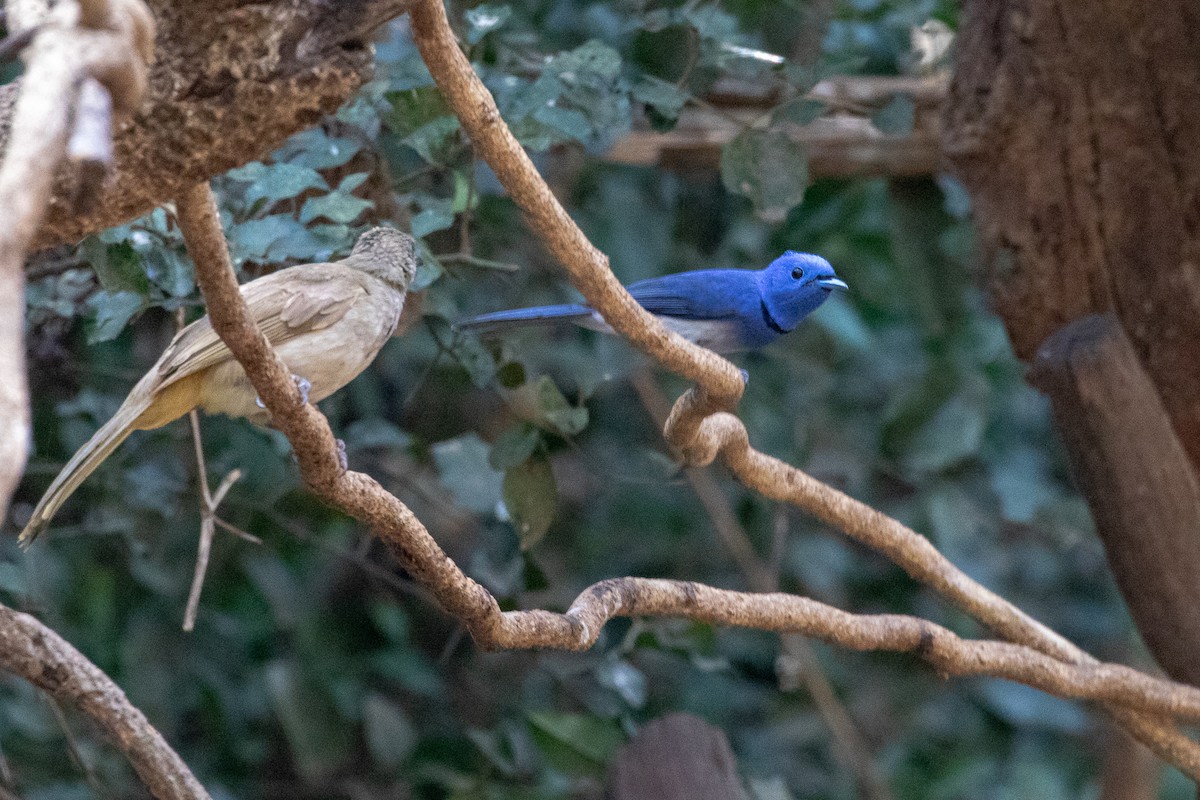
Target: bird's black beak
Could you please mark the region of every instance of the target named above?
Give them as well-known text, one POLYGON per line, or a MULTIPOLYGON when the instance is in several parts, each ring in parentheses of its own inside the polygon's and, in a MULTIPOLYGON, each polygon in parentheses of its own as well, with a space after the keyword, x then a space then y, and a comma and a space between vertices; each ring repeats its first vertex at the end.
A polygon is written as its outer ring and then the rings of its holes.
POLYGON ((826 277, 817 279, 818 285, 829 291, 835 289, 848 290, 849 286, 842 280, 836 277, 826 277))

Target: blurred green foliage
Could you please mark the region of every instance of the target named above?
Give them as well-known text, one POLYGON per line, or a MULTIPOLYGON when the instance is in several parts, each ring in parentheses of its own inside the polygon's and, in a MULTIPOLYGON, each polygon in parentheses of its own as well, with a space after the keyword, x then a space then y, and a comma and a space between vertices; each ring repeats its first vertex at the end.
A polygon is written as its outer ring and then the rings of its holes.
MULTIPOLYGON (((777 126, 820 114, 800 97, 819 76, 836 71, 887 73, 905 68, 908 28, 933 16, 955 23, 952 2, 856 0, 835 5, 734 0, 725 4, 533 0, 451 7, 461 38, 513 129, 623 281, 698 267, 761 266, 789 247, 823 253, 851 285, 778 346, 738 359, 752 376, 741 410, 755 444, 919 529, 964 570, 1098 655, 1129 659, 1133 640, 1082 502, 1070 486, 1043 399, 1031 390, 972 277, 972 237, 964 191, 949 178, 809 182, 803 156, 777 126), (776 80, 780 104, 727 147, 719 174, 613 167, 598 156, 641 115, 664 129, 722 78, 776 80), (754 48, 790 56, 780 65, 744 55, 754 48)), ((195 466, 186 424, 132 437, 79 492, 44 539, 23 555, 8 536, 0 544, 0 600, 42 617, 116 679, 218 797, 598 798, 609 757, 639 723, 669 710, 692 710, 724 728, 757 797, 851 798, 856 791, 809 696, 777 688, 777 636, 666 620, 615 621, 589 653, 481 653, 360 528, 304 493, 282 437, 223 417, 204 421, 209 477, 243 470, 220 515, 264 540, 261 548, 222 534, 215 544, 195 633, 179 630, 199 527, 195 466)), ((400 18, 377 43, 378 75, 340 114, 215 182, 235 259, 246 280, 276 266, 344 255, 364 226, 386 221, 420 236, 423 262, 404 335, 388 345, 372 368, 322 407, 347 443, 351 467, 370 472, 412 506, 454 558, 510 606, 563 608, 591 581, 630 573, 745 587, 627 378, 648 365, 620 341, 583 332, 533 333, 490 345, 456 335, 450 323, 471 313, 575 297, 440 100, 400 18)), ((897 797, 1068 798, 1097 791, 1096 720, 1082 708, 1003 681, 941 680, 912 658, 818 648, 821 662, 897 797)), ((164 210, 40 258, 28 293, 37 450, 14 508, 19 519, 63 462, 109 414, 173 332, 175 312, 196 316, 200 302, 176 225, 164 210)), ((768 503, 720 475, 720 490, 761 554, 786 530, 775 553, 782 587, 855 611, 916 613, 973 636, 979 628, 885 562, 794 511, 768 503)), ((0 780, 28 799, 139 795, 133 773, 82 719, 68 712, 69 739, 42 695, 18 679, 0 678, 0 780)), ((879 113, 880 127, 902 128, 912 109, 901 101, 879 113)), ((685 387, 675 378, 654 377, 670 397, 685 387)))

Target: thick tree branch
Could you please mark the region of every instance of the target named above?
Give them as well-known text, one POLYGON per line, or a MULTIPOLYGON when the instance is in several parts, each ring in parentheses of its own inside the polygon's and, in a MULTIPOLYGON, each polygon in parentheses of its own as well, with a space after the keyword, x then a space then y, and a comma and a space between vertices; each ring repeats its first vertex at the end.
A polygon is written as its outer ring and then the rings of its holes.
MULTIPOLYGON (((72 2, 59 3, 52 14, 37 15, 37 4, 14 2, 9 18, 16 29, 40 26, 25 54, 28 69, 13 114, 12 127, 0 167, 0 211, 4 216, 0 231, 0 519, 6 515, 8 502, 25 466, 29 433, 29 410, 24 364, 24 257, 45 214, 57 165, 64 157, 82 82, 93 77, 125 113, 137 105, 144 87, 147 55, 133 46, 133 20, 116 30, 94 30, 79 26, 80 7, 72 2)), ((139 0, 121 0, 110 14, 135 17, 144 12, 139 0)))
POLYGON ((130 703, 120 687, 72 646, 33 617, 0 605, 0 667, 24 678, 53 696, 57 700, 74 706, 94 721, 126 756, 147 788, 160 800, 208 800, 209 796, 179 757, 139 710, 130 703))

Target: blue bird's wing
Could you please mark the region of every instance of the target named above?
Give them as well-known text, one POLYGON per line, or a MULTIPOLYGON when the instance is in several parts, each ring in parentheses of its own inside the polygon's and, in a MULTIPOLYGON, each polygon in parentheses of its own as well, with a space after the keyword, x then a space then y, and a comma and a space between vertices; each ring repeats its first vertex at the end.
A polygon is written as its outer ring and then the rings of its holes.
POLYGON ((761 298, 755 272, 744 270, 703 270, 680 273, 641 281, 627 287, 635 300, 650 312, 664 318, 664 322, 686 338, 719 352, 731 352, 759 346, 765 342, 761 314, 761 298))
POLYGON ((470 330, 481 336, 488 336, 519 328, 548 326, 565 323, 584 323, 593 316, 594 312, 590 307, 579 304, 560 305, 533 307, 495 312, 477 316, 456 324, 455 328, 462 330, 470 330))
POLYGON ((737 318, 757 309, 760 301, 759 289, 755 280, 756 272, 745 270, 700 270, 673 274, 640 281, 629 286, 628 290, 638 303, 654 314, 694 320, 711 320, 737 318))

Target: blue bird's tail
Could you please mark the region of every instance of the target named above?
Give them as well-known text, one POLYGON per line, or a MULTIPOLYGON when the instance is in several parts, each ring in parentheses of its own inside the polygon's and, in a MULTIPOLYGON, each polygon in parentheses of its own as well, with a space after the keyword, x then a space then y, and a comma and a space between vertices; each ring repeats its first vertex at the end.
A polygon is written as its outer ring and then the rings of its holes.
POLYGON ((495 336, 509 330, 530 327, 541 327, 569 323, 580 324, 588 328, 594 313, 591 308, 580 304, 559 305, 525 308, 488 313, 459 322, 454 327, 459 330, 471 331, 483 337, 495 336))

